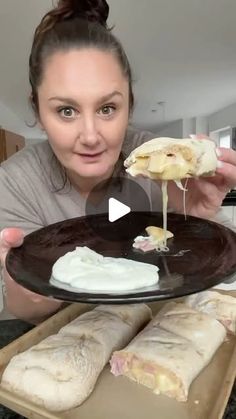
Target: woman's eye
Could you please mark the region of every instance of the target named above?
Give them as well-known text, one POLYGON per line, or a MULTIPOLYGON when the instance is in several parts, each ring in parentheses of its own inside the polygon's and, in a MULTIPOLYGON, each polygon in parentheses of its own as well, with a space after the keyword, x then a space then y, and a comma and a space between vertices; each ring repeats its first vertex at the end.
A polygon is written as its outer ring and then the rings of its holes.
POLYGON ((76 113, 76 112, 73 108, 69 107, 63 107, 58 110, 58 113, 64 118, 70 119, 75 117, 76 113))
POLYGON ((105 116, 109 116, 115 111, 115 107, 110 105, 106 105, 102 107, 99 111, 99 113, 105 116))

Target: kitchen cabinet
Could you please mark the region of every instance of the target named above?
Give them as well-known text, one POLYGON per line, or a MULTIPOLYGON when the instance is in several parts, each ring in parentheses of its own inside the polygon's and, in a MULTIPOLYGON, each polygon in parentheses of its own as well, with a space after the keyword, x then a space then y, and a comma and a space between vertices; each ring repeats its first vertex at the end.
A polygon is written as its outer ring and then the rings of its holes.
MULTIPOLYGON (((20 135, 4 129, 0 127, 0 164, 14 154, 20 150, 25 146, 25 139, 24 137, 20 135)), ((1 276, 1 270, 0 272, 0 314, 3 310, 4 306, 3 294, 3 290, 1 276)))
POLYGON ((25 139, 24 137, 20 135, 4 129, 0 128, 0 163, 9 158, 9 157, 17 152, 22 149, 25 145, 25 139))

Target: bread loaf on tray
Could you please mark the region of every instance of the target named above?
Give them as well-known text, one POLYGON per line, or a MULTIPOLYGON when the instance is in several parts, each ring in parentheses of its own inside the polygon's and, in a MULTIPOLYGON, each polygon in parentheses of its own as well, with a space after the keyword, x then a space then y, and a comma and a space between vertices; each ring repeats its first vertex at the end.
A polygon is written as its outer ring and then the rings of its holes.
POLYGON ((3 373, 1 384, 4 388, 49 410, 56 411, 68 410, 81 404, 91 393, 96 383, 98 377, 114 350, 122 349, 151 318, 151 309, 143 303, 134 305, 110 306, 98 306, 93 310, 83 314, 60 330, 58 334, 50 336, 26 351, 13 357, 3 373))
POLYGON ((201 312, 205 313, 214 318, 220 321, 226 328, 230 333, 235 334, 236 332, 236 298, 232 296, 224 294, 214 291, 202 291, 204 292, 194 294, 189 296, 185 298, 185 304, 201 312))
POLYGON ((186 401, 188 396, 189 387, 194 379, 209 362, 218 348, 224 340, 227 332, 221 323, 205 314, 196 311, 183 304, 173 303, 168 303, 157 315, 128 345, 125 349, 119 351, 115 351, 111 359, 111 372, 115 375, 124 375, 135 381, 148 387, 153 390, 156 394, 163 394, 174 398, 180 401, 186 401))

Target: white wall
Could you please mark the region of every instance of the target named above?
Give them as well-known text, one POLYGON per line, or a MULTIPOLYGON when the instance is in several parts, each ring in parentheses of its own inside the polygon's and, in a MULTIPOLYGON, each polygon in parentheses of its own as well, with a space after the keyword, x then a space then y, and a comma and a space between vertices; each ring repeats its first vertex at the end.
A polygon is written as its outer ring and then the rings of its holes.
POLYGON ((208 135, 209 133, 209 128, 208 117, 204 116, 200 116, 202 117, 197 117, 181 119, 175 121, 166 126, 164 129, 157 131, 157 136, 161 136, 164 137, 164 136, 176 138, 185 138, 192 134, 203 134, 208 135))
POLYGON ((167 137, 182 138, 183 130, 183 120, 181 119, 174 121, 161 130, 156 132, 157 136, 160 137, 167 137))
POLYGON ((236 103, 222 109, 217 112, 212 114, 208 117, 209 125, 209 132, 217 130, 228 126, 235 127, 236 125, 236 103))
POLYGON ((187 118, 183 119, 183 138, 189 137, 189 135, 194 134, 203 134, 208 135, 209 133, 209 126, 208 117, 206 116, 197 116, 199 117, 187 118))
POLYGON ((199 116, 195 118, 195 134, 204 134, 208 135, 209 133, 209 118, 206 116, 199 116))
POLYGON ((157 132, 157 136, 166 136, 178 138, 185 138, 192 134, 205 134, 209 136, 210 132, 218 130, 225 127, 236 127, 236 103, 235 103, 207 116, 199 116, 191 118, 180 119, 171 123, 161 130, 157 132))
MULTIPOLYGON (((34 127, 27 126, 27 122, 23 121, 16 114, 0 101, 0 126, 2 128, 23 136, 26 140, 26 144, 31 143, 36 143, 45 139, 45 135, 37 125, 34 127)), ((29 122, 34 122, 34 118, 33 116, 29 122)))
POLYGON ((18 117, 9 109, 2 103, 0 101, 0 126, 4 129, 15 132, 19 134, 21 134, 18 129, 18 128, 22 123, 18 117))
POLYGON ((184 138, 189 137, 190 134, 195 134, 195 130, 196 126, 195 122, 195 118, 187 118, 183 119, 183 126, 182 137, 184 138))

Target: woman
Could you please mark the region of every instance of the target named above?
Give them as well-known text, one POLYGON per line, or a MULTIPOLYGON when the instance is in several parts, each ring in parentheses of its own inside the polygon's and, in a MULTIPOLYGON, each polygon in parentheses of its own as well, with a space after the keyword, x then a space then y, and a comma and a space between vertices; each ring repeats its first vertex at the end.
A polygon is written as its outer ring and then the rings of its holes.
MULTIPOLYGON (((30 57, 31 102, 38 120, 48 137, 48 141, 25 149, 4 163, 0 170, 1 199, 0 208, 0 228, 1 232, 0 255, 3 267, 7 251, 12 247, 19 246, 23 241, 24 234, 54 222, 84 214, 86 198, 93 188, 113 176, 118 166, 124 150, 128 152, 144 141, 151 138, 150 133, 132 133, 127 128, 133 105, 133 100, 131 72, 128 60, 120 44, 107 28, 106 22, 109 10, 106 0, 59 0, 58 6, 45 16, 36 30, 30 57)), ((210 219, 215 218, 224 197, 230 187, 236 183, 236 153, 231 150, 220 150, 218 174, 212 179, 191 180, 186 205, 187 213, 210 219)), ((35 294, 23 288, 14 282, 3 268, 3 273, 6 290, 7 309, 17 317, 36 323, 59 309, 62 303, 35 294)), ((177 211, 182 212, 182 193, 173 185, 169 185, 169 197, 171 206, 177 211)), ((147 187, 152 200, 160 203, 160 194, 152 195, 153 182, 149 182, 147 187)))

